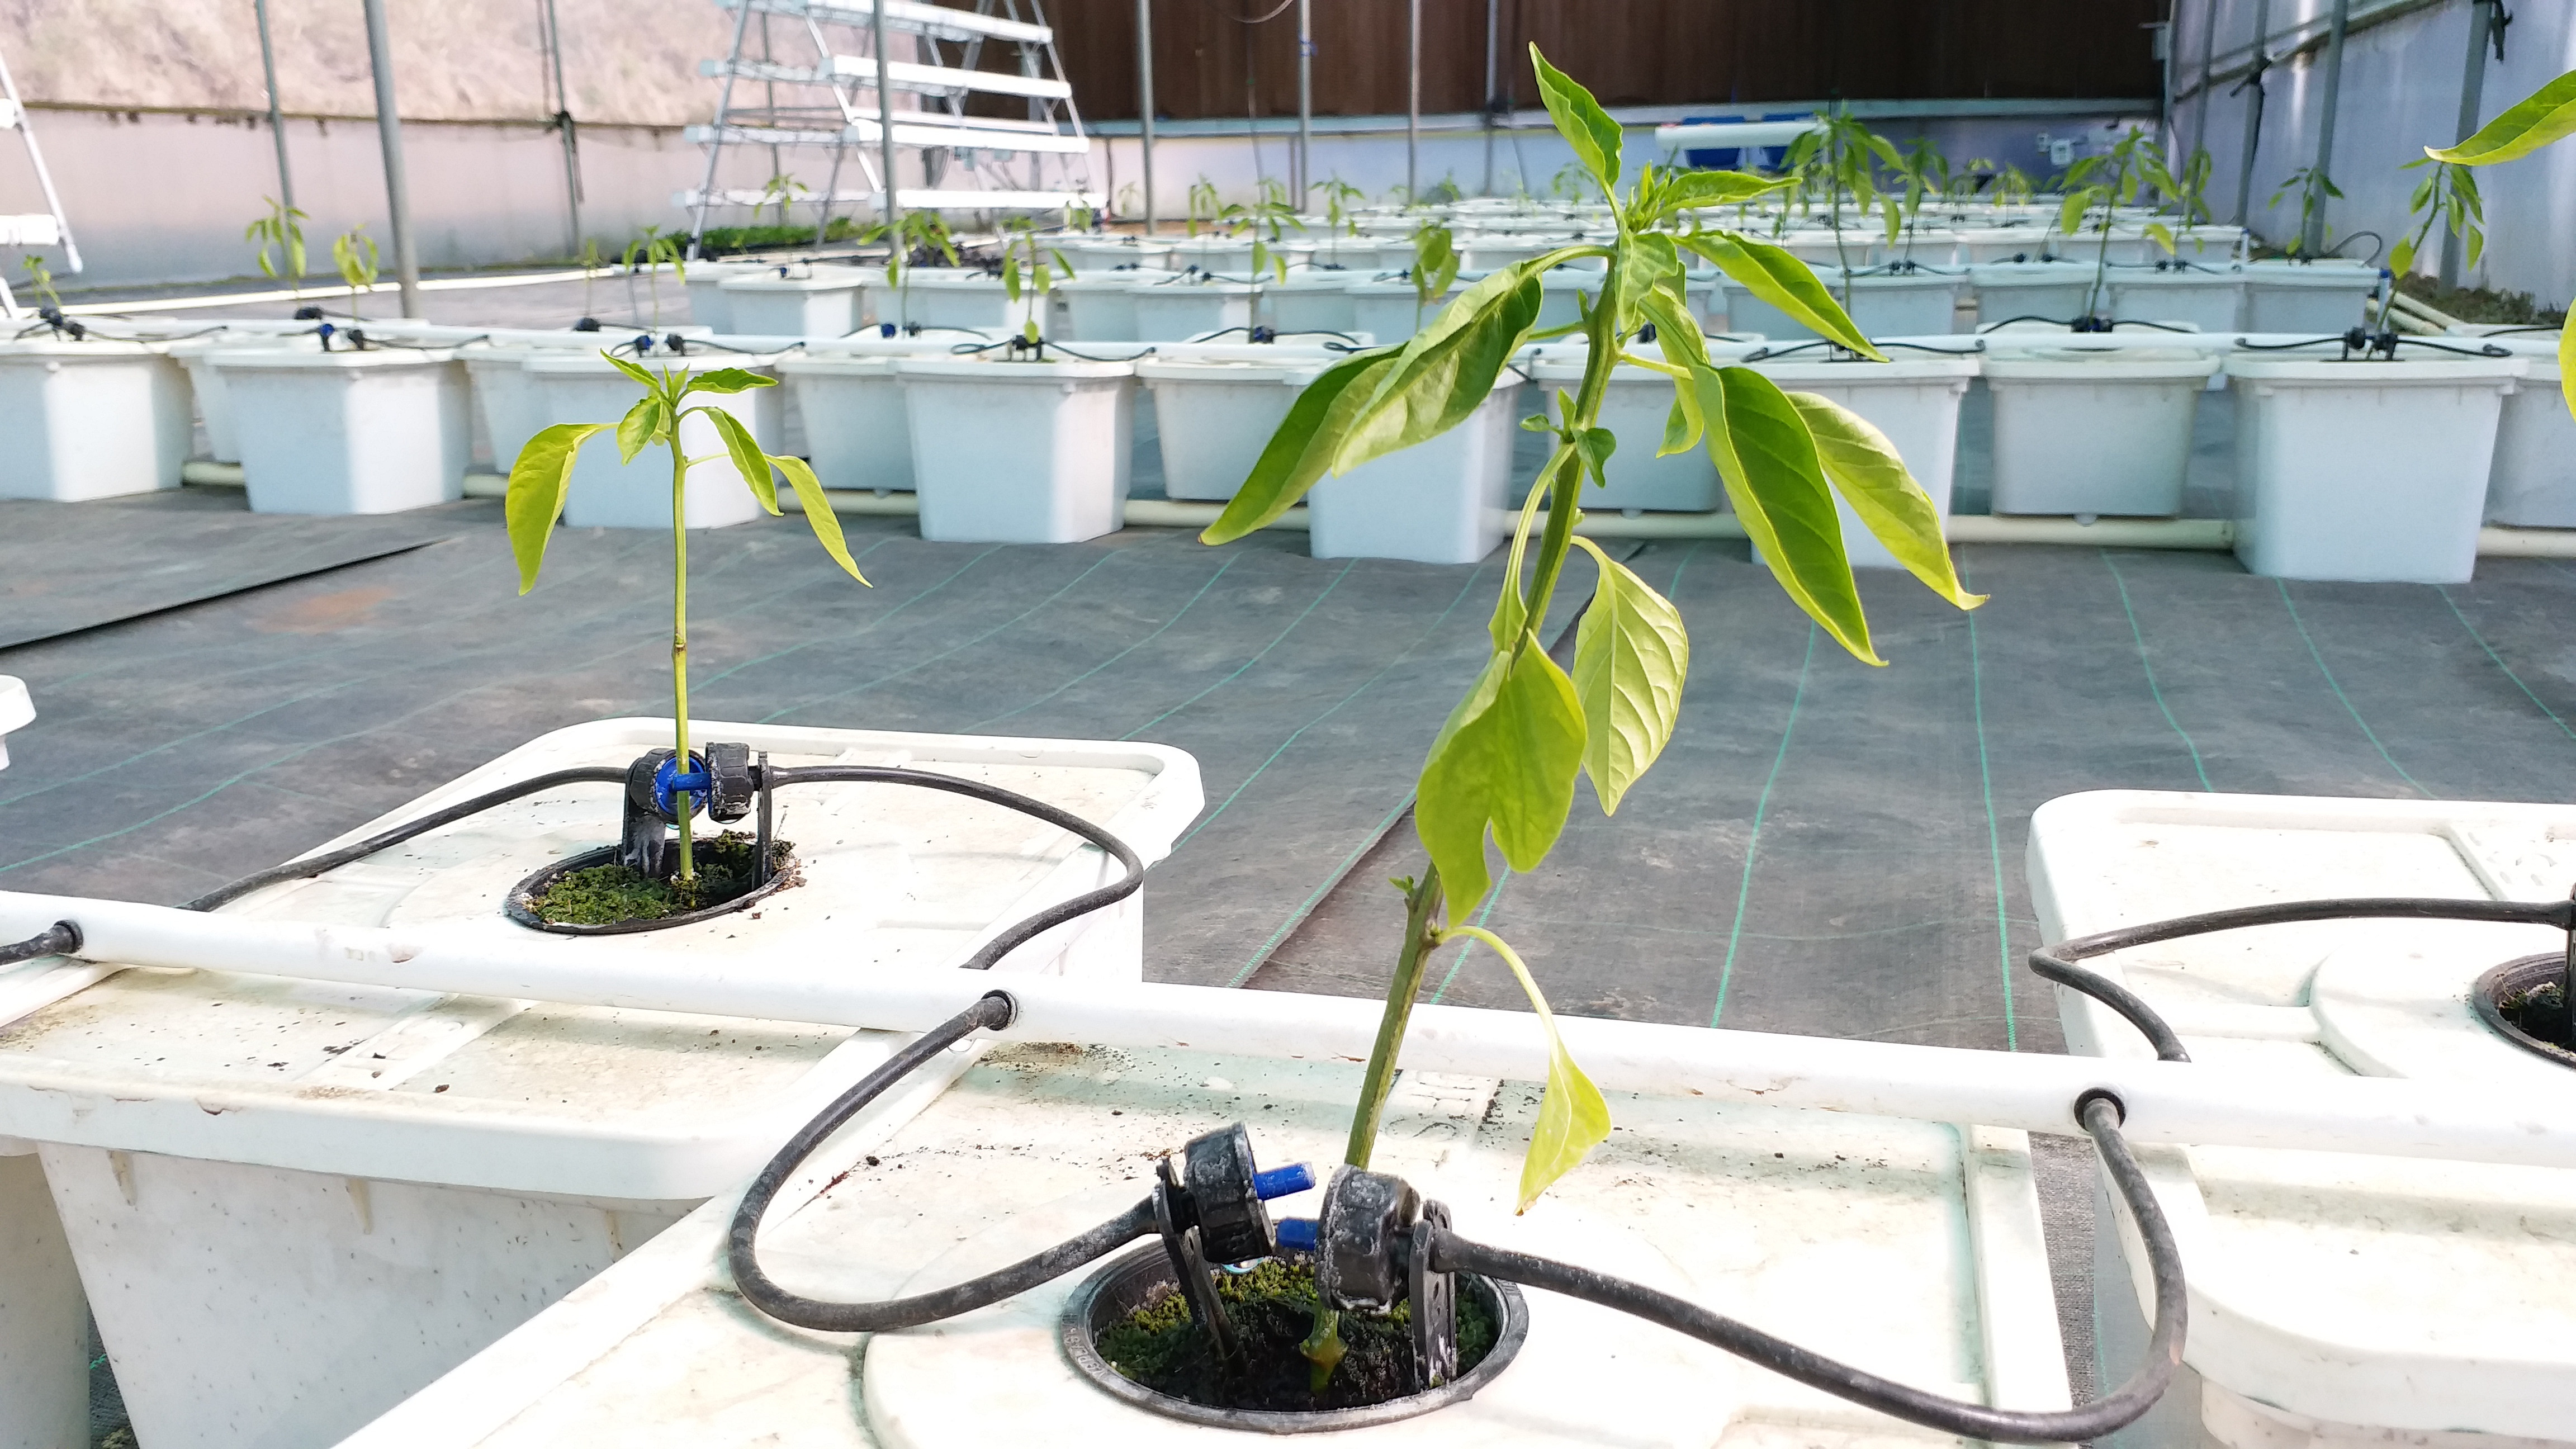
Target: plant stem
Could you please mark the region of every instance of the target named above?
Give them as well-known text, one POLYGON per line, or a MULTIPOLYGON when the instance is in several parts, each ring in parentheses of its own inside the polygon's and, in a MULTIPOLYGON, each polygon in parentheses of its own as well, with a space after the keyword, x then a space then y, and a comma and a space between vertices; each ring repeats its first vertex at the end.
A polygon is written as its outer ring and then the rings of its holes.
MULTIPOLYGON (((687 574, 687 548, 684 510, 687 464, 682 447, 675 406, 668 443, 673 460, 674 614, 672 645, 676 771, 685 774, 691 769, 688 705, 686 606, 687 574)), ((676 878, 683 883, 694 879, 692 832, 695 797, 675 795, 679 852, 676 878)))
POLYGON ((1436 935, 1444 898, 1436 867, 1428 866, 1408 891, 1406 933, 1353 1117, 1345 1159, 1354 1168, 1368 1168, 1396 1067, 1396 1060, 1436 935))

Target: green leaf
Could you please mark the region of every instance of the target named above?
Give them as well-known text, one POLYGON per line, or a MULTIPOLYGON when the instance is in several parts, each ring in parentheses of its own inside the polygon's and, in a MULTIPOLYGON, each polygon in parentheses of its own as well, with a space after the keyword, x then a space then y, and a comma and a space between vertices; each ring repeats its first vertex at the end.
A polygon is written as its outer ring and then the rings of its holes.
POLYGON ((1840 522, 1812 435, 1795 406, 1769 379, 1745 367, 1694 368, 1694 387, 1707 425, 1705 441, 1737 516, 1786 593, 1845 649, 1868 664, 1884 663, 1875 653, 1843 544, 1840 522))
POLYGON ((1868 421, 1821 396, 1807 393, 1784 393, 1807 426, 1825 474, 1856 515, 1909 572, 1943 598, 1963 609, 1983 603, 1984 596, 1968 594, 1959 582, 1943 536, 1939 510, 1917 482, 1885 435, 1868 421))
POLYGON ((1497 375, 1533 325, 1543 302, 1543 293, 1527 262, 1493 273, 1463 293, 1397 355, 1359 411, 1330 466, 1336 475, 1449 430, 1475 412, 1492 390, 1497 375))
POLYGON ((734 394, 754 389, 777 386, 777 379, 760 375, 738 367, 730 367, 692 375, 681 389, 682 397, 693 393, 734 394))
POLYGON ((1542 98, 1558 130, 1603 189, 1605 196, 1614 199, 1622 168, 1623 133, 1588 90, 1550 65, 1534 42, 1529 48, 1542 98))
POLYGON ((2080 190, 2069 193, 2061 202, 2056 227, 2057 232, 2070 236, 2075 235, 2080 229, 2083 216, 2095 198, 2092 190, 2080 190))
POLYGON ((1733 171, 1692 171, 1675 176, 1657 202, 1655 213, 1658 218, 1685 209, 1734 204, 1793 185, 1794 177, 1763 178, 1733 171))
POLYGON ((1606 486, 1606 465, 1616 449, 1617 439, 1610 429, 1597 427, 1577 431, 1571 439, 1585 469, 1590 473, 1597 486, 1606 486))
POLYGON ((1584 764, 1606 816, 1613 814, 1628 788, 1649 768, 1674 733, 1689 662, 1689 641, 1679 609, 1589 539, 1578 536, 1572 541, 1592 554, 1599 569, 1595 592, 1578 625, 1573 682, 1586 727, 1584 764))
POLYGON ((2151 239, 2155 240, 2168 255, 2175 254, 2178 249, 2176 240, 2171 230, 2162 222, 2149 222, 2143 229, 2145 235, 2151 239))
POLYGON ((1492 883, 1484 848, 1488 830, 1513 870, 1534 871, 1551 848, 1569 815, 1585 742, 1584 720, 1571 681, 1526 632, 1515 648, 1497 652, 1433 744, 1417 785, 1416 828, 1445 885, 1446 907, 1452 918, 1473 909, 1492 883))
POLYGON ((1396 362, 1396 351, 1390 348, 1356 353, 1322 372, 1298 394, 1288 413, 1242 485, 1214 523, 1201 533, 1202 542, 1213 545, 1234 541, 1278 520, 1327 472, 1359 410, 1374 393, 1376 381, 1396 362))
POLYGON ((2557 357, 2562 379, 2562 396, 2570 410, 2571 416, 2576 416, 2576 327, 2563 328, 2557 357))
POLYGON ((1741 286, 1827 339, 1873 360, 1886 360, 1853 323, 1812 268, 1782 248, 1730 231, 1679 237, 1678 242, 1708 260, 1741 286))
POLYGON ((1618 304, 1612 322, 1614 334, 1624 337, 1633 331, 1645 299, 1658 291, 1669 277, 1677 288, 1684 271, 1673 238, 1667 234, 1651 233, 1633 236, 1619 249, 1616 296, 1605 293, 1604 300, 1618 304))
POLYGON ((663 380, 641 366, 603 350, 601 356, 630 377, 649 389, 660 389, 663 380))
POLYGON ((2563 74, 2512 107, 2463 142, 2448 148, 2426 148, 2426 155, 2438 161, 2471 166, 2495 164, 2519 158, 2576 131, 2576 70, 2563 74))
POLYGON ((849 553, 841 527, 819 480, 805 460, 791 456, 769 455, 767 460, 785 474, 801 504, 808 523, 820 543, 839 566, 861 583, 868 584, 849 553))
POLYGON ((774 516, 782 513, 777 501, 770 459, 740 420, 722 409, 710 405, 689 409, 688 413, 707 417, 719 435, 739 475, 765 511, 774 516))
POLYGON ((1525 502, 1512 537, 1502 586, 1489 622, 1489 635, 1496 651, 1509 651, 1528 629, 1528 603, 1524 596, 1523 571, 1529 538, 1536 511, 1551 494, 1558 471, 1568 464, 1568 450, 1561 445, 1542 467, 1525 502))
MULTIPOLYGON (((658 391, 637 402, 616 426, 616 437, 622 461, 630 462, 655 440, 663 435, 668 417, 668 408, 658 391)), ((673 447, 678 445, 673 433, 673 447)))
POLYGON ((1607 1104, 1596 1085, 1579 1069, 1565 1045, 1543 994, 1520 956, 1498 935, 1481 927, 1457 927, 1445 934, 1466 936, 1486 944, 1505 960, 1524 990, 1549 1042, 1549 1070, 1519 1187, 1516 1213, 1525 1213, 1552 1184, 1581 1163, 1591 1149, 1609 1137, 1612 1124, 1607 1104))
POLYGON ((536 581, 554 524, 562 511, 578 450, 589 438, 608 429, 607 424, 560 424, 543 429, 525 445, 512 465, 505 497, 506 527, 520 572, 522 595, 529 591, 536 581))
POLYGON ((1007 300, 1017 302, 1021 295, 1021 282, 1018 258, 1014 255, 1004 258, 1002 279, 1004 284, 1007 300))
POLYGON ((2411 272, 2415 254, 2415 242, 2413 237, 2403 237, 2392 247, 2389 258, 2389 268, 2396 276, 2403 277, 2411 272))

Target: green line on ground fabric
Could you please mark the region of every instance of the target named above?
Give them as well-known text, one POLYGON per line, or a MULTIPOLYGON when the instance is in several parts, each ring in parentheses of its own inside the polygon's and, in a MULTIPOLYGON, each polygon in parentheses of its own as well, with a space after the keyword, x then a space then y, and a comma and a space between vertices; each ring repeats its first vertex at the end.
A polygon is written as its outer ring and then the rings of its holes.
POLYGON ((1706 540, 1699 540, 1694 542, 1677 563, 1672 577, 1665 592, 1668 599, 1676 592, 1687 565, 1701 548, 1705 546, 1706 540))
POLYGON ((1104 554, 1071 580, 1044 599, 999 624, 934 655, 865 682, 775 711, 756 722, 763 724, 774 722, 784 716, 855 695, 901 678, 937 663, 985 641, 1019 624, 1061 599, 1109 562, 1124 555, 1129 549, 1121 549, 1104 554))
MULTIPOLYGON (((1994 802, 1989 748, 1984 721, 1981 655, 1977 610, 1967 612, 1968 636, 1971 653, 1972 699, 1995 904, 1994 923, 1998 939, 1999 962, 2008 1051, 2017 1051, 2017 1024, 2014 1011, 2013 968, 1998 825, 1994 802)), ((1969 588, 1968 571, 1963 567, 1958 571, 1962 588, 1969 588)))
MULTIPOLYGON (((1215 809, 1207 812, 1172 846, 1176 852, 1221 815, 1307 731, 1339 711, 1391 671, 1437 631, 1473 587, 1483 571, 1481 564, 1468 578, 1452 601, 1416 639, 1367 680, 1287 736, 1215 809)), ((1326 889, 1339 880, 1339 873, 1326 883, 1326 889)), ((1349 869, 1347 861, 1341 869, 1349 869)))
MULTIPOLYGON (((1480 928, 1487 927, 1507 884, 1513 877, 1513 873, 1507 866, 1501 872, 1487 893, 1471 923, 1480 928)), ((1439 986, 1428 1000, 1433 1004, 1440 1004, 1467 958, 1475 942, 1471 939, 1462 942, 1439 986)))
POLYGON ((2108 549, 2100 549, 2099 553, 2112 576, 2131 630, 2135 649, 2152 696, 2168 725, 2185 744, 2204 791, 2214 791, 2201 754, 2191 736, 2179 723, 2160 689, 2143 640, 2142 630, 2116 562, 2108 549))
POLYGON ((2545 703, 2496 652, 2464 615, 2450 595, 2446 586, 2436 585, 2437 591, 2463 628, 2501 672, 2566 735, 2576 740, 2576 730, 2572 730, 2565 720, 2545 703))
POLYGON ((692 684, 693 691, 702 691, 736 673, 824 643, 842 643, 871 632, 920 601, 941 590, 1002 547, 997 543, 975 555, 946 577, 911 596, 850 634, 805 641, 746 661, 692 684))
POLYGON ((2292 621, 2320 672, 2353 721, 2392 770, 2411 787, 2429 797, 2430 793, 2396 762, 2353 704, 2328 666, 2287 591, 2285 581, 2275 578, 2276 589, 2292 621))
POLYGON ((1348 854, 1334 872, 1314 890, 1301 906, 1284 920, 1226 984, 1229 988, 1240 987, 1268 958, 1270 954, 1308 915, 1329 891, 1339 884, 1359 858, 1375 845, 1414 802, 1409 791, 1369 835, 1348 854))
POLYGON ((1120 740, 1129 740, 1194 704, 1245 673, 1292 633, 1338 586, 1356 564, 1355 559, 1350 561, 1298 616, 1276 636, 1231 673, 1186 700, 1121 736, 1120 740))
POLYGON ((1716 1027, 1723 1012, 1741 942, 1760 837, 1767 815, 1768 804, 1785 762, 1812 665, 1819 628, 1812 624, 1779 746, 1760 795, 1746 846, 1746 858, 1739 886, 1739 895, 1721 970, 1721 979, 1708 1025, 1716 1027))
POLYGON ((1023 713, 1059 696, 1122 660, 1166 632, 1193 608, 1223 575, 1249 554, 1238 552, 1224 561, 1209 577, 1183 606, 1149 633, 1105 660, 1044 694, 1017 708, 965 726, 963 732, 974 733, 987 726, 1023 713))

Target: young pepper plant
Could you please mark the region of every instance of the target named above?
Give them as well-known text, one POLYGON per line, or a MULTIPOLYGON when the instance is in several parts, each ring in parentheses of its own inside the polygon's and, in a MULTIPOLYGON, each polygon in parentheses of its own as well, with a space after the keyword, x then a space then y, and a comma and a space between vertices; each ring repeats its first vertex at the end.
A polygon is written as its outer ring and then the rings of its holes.
MULTIPOLYGON (((2069 169, 2055 229, 2069 238, 2080 237, 2089 217, 2097 238, 2096 268, 2081 316, 2074 321, 2079 331, 2109 324, 2101 315, 2107 278, 2109 244, 2116 225, 2117 207, 2132 204, 2151 188, 2162 195, 2171 193, 2180 185, 2165 169, 2157 153, 2146 145, 2143 131, 2133 128, 2103 154, 2081 158, 2069 169)), ((2170 228, 2160 221, 2149 221, 2143 233, 2171 256, 2178 246, 2170 228)))
MULTIPOLYGON (((619 423, 558 424, 541 430, 525 445, 512 466, 505 499, 505 519, 524 594, 534 588, 555 523, 561 515, 581 446, 612 427, 622 460, 630 463, 652 445, 664 446, 670 453, 674 596, 671 652, 675 731, 674 758, 685 772, 690 764, 687 657, 687 541, 685 505, 689 469, 706 463, 729 459, 760 505, 773 516, 780 515, 773 470, 786 476, 819 543, 843 570, 865 585, 817 477, 803 458, 767 454, 740 420, 719 406, 687 403, 691 396, 735 394, 776 385, 776 380, 733 367, 698 373, 667 367, 657 373, 604 351, 603 357, 642 386, 645 394, 619 423), (693 458, 685 454, 681 426, 693 415, 707 418, 724 450, 693 458)), ((677 881, 693 881, 692 810, 679 810, 677 881)))
MULTIPOLYGON (((2425 148, 2428 159, 2448 166, 2478 167, 2516 160, 2576 132, 2576 70, 2564 73, 2510 108, 2466 140, 2447 148, 2425 148)), ((2558 354, 2562 395, 2572 414, 2576 414, 2576 327, 2562 327, 2558 354)), ((2477 242, 2472 238, 2470 255, 2475 258, 2477 242)), ((2474 201, 2474 185, 2467 194, 2474 201)))
MULTIPOLYGON (((1557 397, 1556 420, 1537 422, 1558 439, 1518 518, 1490 628, 1492 655, 1434 740, 1417 783, 1416 825, 1430 868, 1403 882, 1407 927, 1350 1132, 1346 1159, 1367 1166, 1425 962, 1446 937, 1500 942, 1463 921, 1493 884, 1488 838, 1514 872, 1537 869, 1564 827, 1581 774, 1610 814, 1660 753, 1676 722, 1690 644, 1677 608, 1575 529, 1585 479, 1598 483, 1619 440, 1598 422, 1613 370, 1624 363, 1669 375, 1676 389, 1659 456, 1705 446, 1748 534, 1791 599, 1859 660, 1878 664, 1836 517, 1835 494, 1926 586, 1963 609, 1981 601, 1961 588, 1941 535, 1939 513, 1879 431, 1821 396, 1785 393, 1756 370, 1711 363, 1684 291, 1684 249, 1856 355, 1886 361, 1834 302, 1815 272, 1786 251, 1729 229, 1669 233, 1676 218, 1789 184, 1737 173, 1644 168, 1623 195, 1620 129, 1585 90, 1531 48, 1547 109, 1593 184, 1612 200, 1613 242, 1567 246, 1486 275, 1405 344, 1359 351, 1325 371, 1302 393, 1204 542, 1229 543, 1275 521, 1319 481, 1443 433, 1478 411, 1508 360, 1533 337, 1547 269, 1583 257, 1604 259, 1600 293, 1577 328, 1590 341, 1582 383, 1557 397), (1578 627, 1573 673, 1557 666, 1539 632, 1572 551, 1591 554, 1597 583, 1578 627), (1652 325, 1661 357, 1625 350, 1652 325)), ((1607 1109, 1549 1026, 1550 1080, 1519 1189, 1523 1210, 1608 1134, 1607 1109)), ((1506 953, 1534 1004, 1545 1009, 1534 980, 1506 953)))

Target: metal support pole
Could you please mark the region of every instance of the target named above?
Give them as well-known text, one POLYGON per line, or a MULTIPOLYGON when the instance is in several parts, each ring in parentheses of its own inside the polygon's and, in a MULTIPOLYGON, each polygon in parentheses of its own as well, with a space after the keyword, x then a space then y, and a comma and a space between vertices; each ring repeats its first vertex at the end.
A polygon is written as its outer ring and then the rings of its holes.
POLYGON ((1155 98, 1153 69, 1151 0, 1136 0, 1141 165, 1145 234, 1150 237, 1158 231, 1159 219, 1153 169, 1153 151, 1155 135, 1155 98))
POLYGON ((272 135, 278 173, 281 205, 290 212, 295 209, 293 185, 284 134, 269 20, 267 0, 255 0, 255 13, 262 57, 272 135))
POLYGON ((879 221, 887 227, 890 245, 900 250, 902 244, 894 230, 900 211, 897 194, 896 151, 893 136, 893 109, 891 105, 890 56, 883 6, 871 0, 871 17, 873 44, 875 50, 883 197, 879 221))
POLYGON ((1494 193, 1494 175, 1496 99, 1499 93, 1498 61, 1499 57, 1499 0, 1487 0, 1484 99, 1485 179, 1482 193, 1490 198, 1494 193))
POLYGON ((1296 209, 1302 213, 1306 210, 1310 183, 1310 154, 1312 107, 1312 63, 1314 48, 1311 25, 1311 0, 1297 0, 1298 46, 1298 120, 1297 143, 1292 182, 1296 209))
POLYGON ((2267 52, 2269 0, 2256 0, 2251 48, 2253 68, 2242 87, 2247 93, 2247 110, 2233 221, 2240 228, 2248 223, 2252 177, 2257 158, 2264 101, 2264 73, 2268 65, 2267 52))
POLYGON ((569 236, 569 255, 578 258, 582 252, 582 231, 580 213, 582 194, 575 123, 569 108, 569 95, 563 72, 561 31, 555 0, 544 0, 544 21, 557 107, 553 118, 562 142, 566 169, 569 236))
POLYGON ((2312 256, 2322 251, 2327 230, 2326 205, 2329 199, 2322 189, 2325 179, 2330 178, 2343 58, 2351 0, 2335 0, 2327 45, 2319 135, 2315 163, 2317 194, 2302 241, 2302 254, 2312 256))
MULTIPOLYGON (((2471 0, 2469 35, 2455 140, 2465 140, 2479 128, 2481 116, 2483 82, 2488 48, 2493 41, 2498 0, 2471 0)), ((2439 279, 2445 290, 2459 286, 2461 278, 2462 248, 2460 236, 2445 230, 2440 256, 2439 279)))
POLYGON ((1408 12, 1407 196, 1409 201, 1418 196, 1418 153, 1420 110, 1421 0, 1409 0, 1408 12))
POLYGON ((373 76, 391 231, 402 315, 414 319, 424 317, 420 299, 419 266, 411 229, 399 116, 395 96, 392 55, 382 0, 362 0, 373 76))
POLYGON ((2209 92, 2211 88, 2219 0, 2203 0, 2198 90, 2195 94, 2192 127, 2193 150, 2206 152, 2209 92))

